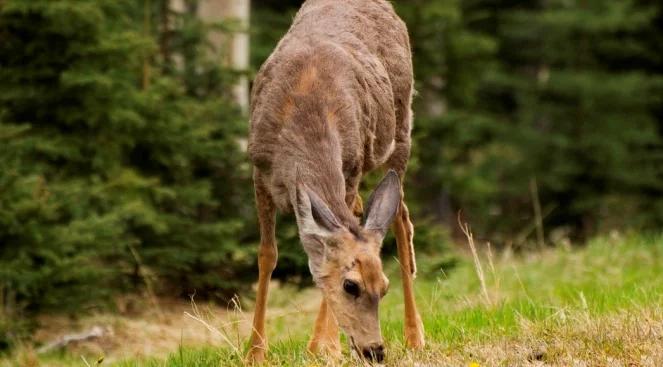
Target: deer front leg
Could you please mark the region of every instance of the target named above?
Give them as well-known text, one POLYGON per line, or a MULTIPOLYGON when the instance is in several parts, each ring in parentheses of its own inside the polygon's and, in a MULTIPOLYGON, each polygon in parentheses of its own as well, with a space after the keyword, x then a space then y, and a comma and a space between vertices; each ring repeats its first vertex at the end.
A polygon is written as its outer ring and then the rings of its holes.
POLYGON ((413 238, 413 226, 409 217, 409 211, 403 199, 400 205, 400 209, 394 221, 393 227, 397 243, 398 253, 401 271, 404 296, 404 308, 405 312, 404 327, 404 333, 406 345, 414 350, 423 347, 425 343, 424 338, 423 326, 417 310, 414 297, 413 280, 416 273, 416 267, 414 255, 413 238))
POLYGON ((247 357, 249 363, 260 363, 264 361, 265 355, 267 348, 267 341, 265 331, 265 322, 266 306, 268 294, 268 286, 277 261, 277 247, 275 239, 275 214, 276 210, 273 202, 268 192, 262 185, 257 175, 254 176, 256 207, 258 215, 261 239, 258 258, 259 274, 258 286, 249 353, 247 357))
POLYGON ((325 299, 323 297, 315 323, 313 335, 308 345, 308 350, 315 354, 327 354, 338 358, 341 354, 341 347, 339 339, 339 328, 336 320, 332 312, 325 299))

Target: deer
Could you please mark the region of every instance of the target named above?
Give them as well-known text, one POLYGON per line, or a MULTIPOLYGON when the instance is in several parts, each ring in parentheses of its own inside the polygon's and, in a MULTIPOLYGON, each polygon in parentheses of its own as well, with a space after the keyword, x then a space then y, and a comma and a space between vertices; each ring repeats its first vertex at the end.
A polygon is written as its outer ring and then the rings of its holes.
POLYGON ((345 333, 353 353, 366 360, 382 362, 386 353, 380 327, 379 304, 389 287, 380 256, 383 239, 391 226, 395 236, 404 296, 404 341, 413 350, 425 345, 423 325, 415 304, 413 282, 416 272, 412 222, 404 198, 403 182, 411 146, 413 71, 409 37, 406 26, 387 0, 306 0, 298 11, 290 28, 256 74, 251 93, 250 121, 248 153, 253 166, 253 177, 260 238, 258 257, 258 284, 250 344, 247 359, 252 363, 264 361, 267 348, 265 329, 266 306, 271 275, 276 266, 278 253, 275 235, 275 217, 277 212, 294 213, 300 241, 308 259, 308 264, 314 283, 322 291, 322 299, 308 348, 311 352, 338 356, 341 352, 339 332, 345 333), (358 190, 362 176, 377 169, 387 173, 364 205, 358 190))

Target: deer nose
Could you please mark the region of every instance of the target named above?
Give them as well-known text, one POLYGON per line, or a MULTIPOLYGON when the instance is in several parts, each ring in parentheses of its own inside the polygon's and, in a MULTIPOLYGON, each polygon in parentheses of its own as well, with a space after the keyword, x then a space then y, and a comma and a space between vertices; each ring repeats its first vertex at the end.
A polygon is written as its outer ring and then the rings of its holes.
POLYGON ((362 353, 364 357, 368 360, 373 361, 380 363, 384 360, 384 348, 383 344, 374 344, 370 346, 363 348, 362 353))

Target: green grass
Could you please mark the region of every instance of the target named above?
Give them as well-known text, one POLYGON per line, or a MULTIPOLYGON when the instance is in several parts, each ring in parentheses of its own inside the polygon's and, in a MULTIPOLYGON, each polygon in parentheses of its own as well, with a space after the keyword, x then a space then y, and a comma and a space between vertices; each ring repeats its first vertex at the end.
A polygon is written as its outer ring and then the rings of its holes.
MULTIPOLYGON (((558 248, 520 256, 505 252, 481 259, 488 298, 482 296, 481 287, 472 258, 463 258, 456 267, 446 273, 439 271, 420 275, 416 282, 418 303, 426 331, 427 346, 423 351, 411 352, 404 348, 402 334, 402 296, 397 275, 392 266, 391 289, 381 305, 382 327, 388 350, 387 365, 456 366, 475 362, 481 365, 525 365, 541 361, 551 365, 571 365, 575 363, 590 365, 609 365, 634 363, 638 365, 662 365, 663 357, 663 308, 663 236, 631 236, 596 239, 581 249, 558 248)), ((309 356, 305 350, 314 314, 295 311, 291 313, 272 315, 268 323, 270 340, 269 365, 313 366, 330 364, 329 360, 309 356)), ((242 355, 229 347, 215 348, 209 346, 197 348, 181 348, 165 358, 131 360, 113 364, 118 367, 141 366, 229 366, 242 364, 242 355)), ((286 288, 276 290, 270 303, 275 310, 287 310, 289 305, 305 302, 311 294, 298 295, 286 288)), ((352 366, 357 362, 346 356, 339 364, 352 366)), ((243 352, 245 338, 235 346, 243 352)))

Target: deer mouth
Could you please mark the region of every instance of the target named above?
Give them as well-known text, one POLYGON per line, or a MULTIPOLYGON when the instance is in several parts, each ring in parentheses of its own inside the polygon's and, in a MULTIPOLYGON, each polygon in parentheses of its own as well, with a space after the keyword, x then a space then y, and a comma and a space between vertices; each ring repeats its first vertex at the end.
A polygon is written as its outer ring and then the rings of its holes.
POLYGON ((368 348, 359 348, 355 342, 353 337, 350 337, 350 345, 353 352, 354 357, 367 363, 372 366, 383 366, 384 356, 384 349, 381 345, 378 350, 370 350, 370 352, 368 348))

